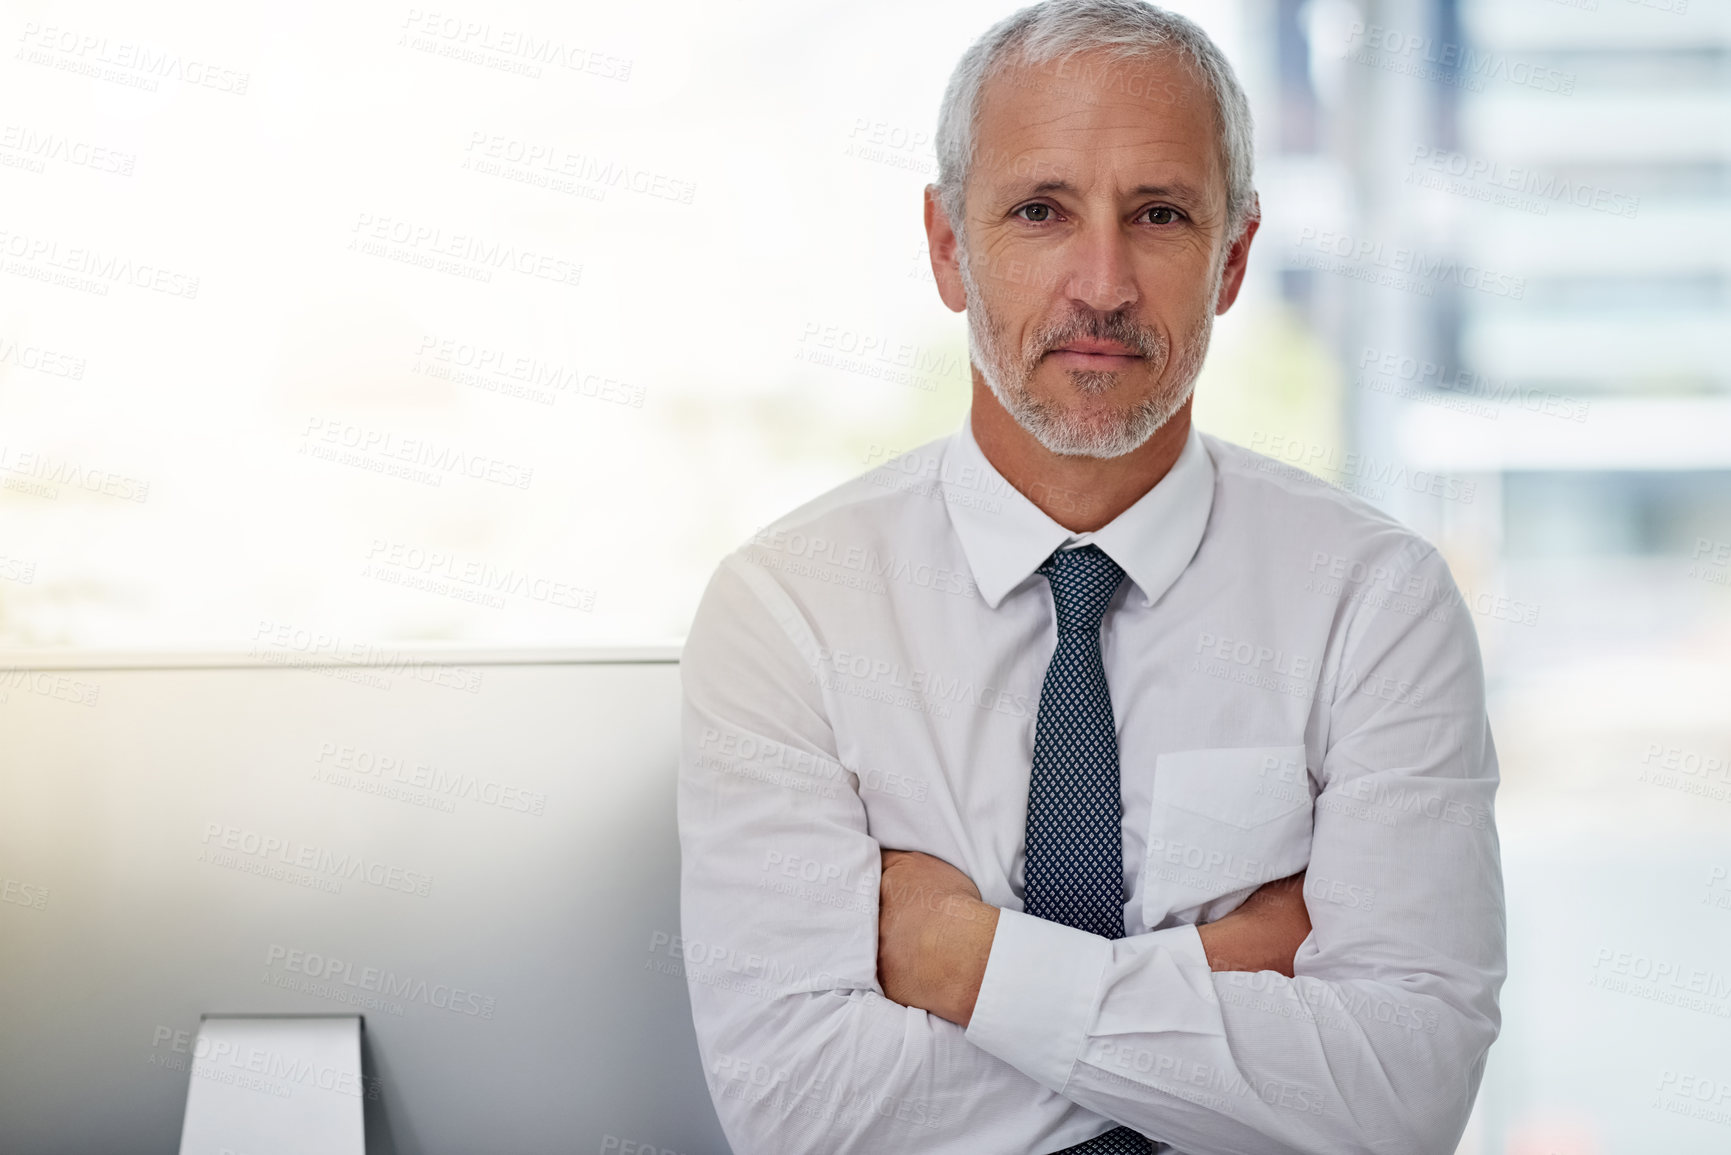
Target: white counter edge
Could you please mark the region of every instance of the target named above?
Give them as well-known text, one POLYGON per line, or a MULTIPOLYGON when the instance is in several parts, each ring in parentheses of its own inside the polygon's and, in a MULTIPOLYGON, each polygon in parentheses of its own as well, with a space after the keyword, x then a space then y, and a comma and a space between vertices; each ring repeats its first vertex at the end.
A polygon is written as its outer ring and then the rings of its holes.
POLYGON ((635 645, 520 647, 466 646, 448 643, 367 643, 353 659, 323 652, 305 652, 289 646, 260 649, 249 646, 197 649, 88 650, 80 649, 0 649, 0 670, 28 670, 281 669, 286 667, 393 666, 405 663, 446 666, 559 665, 588 664, 677 663, 682 646, 678 641, 635 645))

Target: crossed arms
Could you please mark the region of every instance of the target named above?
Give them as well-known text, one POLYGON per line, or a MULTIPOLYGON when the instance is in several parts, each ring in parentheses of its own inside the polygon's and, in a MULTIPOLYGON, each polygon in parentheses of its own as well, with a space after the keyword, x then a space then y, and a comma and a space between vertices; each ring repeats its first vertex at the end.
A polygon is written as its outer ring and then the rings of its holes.
MULTIPOLYGON (((882 852, 879 903, 878 975, 884 995, 896 1003, 925 1010, 964 1028, 969 1025, 987 966, 1000 911, 982 900, 977 886, 958 868, 926 853, 887 849, 882 852)), ((1291 979, 1294 956, 1312 929, 1302 891, 1304 874, 1266 883, 1229 914, 1196 930, 1211 971, 1275 972, 1291 979)))

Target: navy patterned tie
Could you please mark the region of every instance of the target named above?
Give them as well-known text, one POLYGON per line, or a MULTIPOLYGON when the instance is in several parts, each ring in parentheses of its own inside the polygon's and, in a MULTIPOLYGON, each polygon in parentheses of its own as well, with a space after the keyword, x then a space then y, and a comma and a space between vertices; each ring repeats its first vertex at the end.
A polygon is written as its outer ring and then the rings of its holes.
MULTIPOLYGON (((1057 551, 1036 570, 1049 579, 1059 628, 1057 644, 1046 673, 1038 710, 1028 808, 1024 908, 1026 913, 1113 939, 1124 937, 1120 773, 1115 725, 1101 654, 1099 625, 1125 572, 1095 545, 1057 551)), ((1149 1155, 1151 1142, 1130 1128, 1119 1127, 1066 1150, 1062 1155, 1149 1155)))

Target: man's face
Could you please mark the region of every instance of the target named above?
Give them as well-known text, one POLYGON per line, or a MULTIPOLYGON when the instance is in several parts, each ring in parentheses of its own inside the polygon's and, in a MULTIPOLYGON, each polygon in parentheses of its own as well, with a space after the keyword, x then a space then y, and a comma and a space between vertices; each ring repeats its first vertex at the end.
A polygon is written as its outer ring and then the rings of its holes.
POLYGON ((965 188, 965 231, 956 257, 969 318, 971 358, 998 400, 1023 428, 1054 453, 1111 459, 1139 447, 1186 403, 1206 352, 1214 314, 1229 305, 1242 275, 1242 258, 1227 235, 1225 182, 1211 98, 1203 82, 1172 55, 1115 63, 1093 50, 1059 65, 1011 68, 990 79, 983 90, 974 164, 965 188), (1230 293, 1220 291, 1232 256, 1230 293))

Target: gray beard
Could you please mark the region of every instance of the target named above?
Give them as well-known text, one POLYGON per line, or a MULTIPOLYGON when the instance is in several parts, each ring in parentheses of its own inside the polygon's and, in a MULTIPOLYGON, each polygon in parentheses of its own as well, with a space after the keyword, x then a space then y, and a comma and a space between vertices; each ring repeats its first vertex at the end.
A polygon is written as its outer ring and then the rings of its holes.
MULTIPOLYGON (((1037 399, 1030 391, 1031 378, 1042 356, 1051 348, 1049 332, 1035 331, 1018 355, 1007 349, 1002 327, 987 308, 969 266, 965 247, 958 244, 958 267, 968 299, 969 355, 995 397, 1018 424, 1053 454, 1108 459, 1126 455, 1149 441, 1190 399, 1212 336, 1213 308, 1224 275, 1224 258, 1212 272, 1209 304, 1200 323, 1181 342, 1171 381, 1164 388, 1128 407, 1087 419, 1071 412, 1065 406, 1037 399)), ((1118 382, 1118 372, 1070 370, 1070 382, 1085 396, 1102 396, 1118 382)), ((1170 358, 1168 343, 1157 331, 1138 331, 1139 343, 1157 379, 1170 358)))

